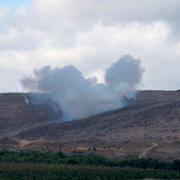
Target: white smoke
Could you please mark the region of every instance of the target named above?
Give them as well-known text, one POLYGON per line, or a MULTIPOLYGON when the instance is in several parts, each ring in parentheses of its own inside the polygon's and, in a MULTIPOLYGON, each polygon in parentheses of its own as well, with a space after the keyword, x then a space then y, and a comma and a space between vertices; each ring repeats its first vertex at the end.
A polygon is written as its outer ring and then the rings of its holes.
POLYGON ((35 91, 40 92, 47 92, 57 99, 64 113, 67 120, 78 119, 83 118, 94 115, 104 112, 120 108, 125 106, 127 102, 124 100, 127 98, 133 98, 135 95, 136 89, 142 78, 143 71, 140 60, 135 59, 128 55, 121 57, 117 62, 113 64, 106 70, 105 75, 105 83, 101 84, 97 82, 95 78, 85 78, 80 71, 71 65, 63 68, 51 68, 51 66, 45 66, 39 69, 34 70, 33 76, 23 78, 21 82, 24 88, 35 91))

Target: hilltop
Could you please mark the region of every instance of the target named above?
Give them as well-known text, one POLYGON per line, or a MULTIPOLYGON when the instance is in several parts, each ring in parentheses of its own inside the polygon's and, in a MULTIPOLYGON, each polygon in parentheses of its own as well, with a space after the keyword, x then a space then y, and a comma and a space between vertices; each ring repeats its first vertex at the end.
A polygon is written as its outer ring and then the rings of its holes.
MULTIPOLYGON (((0 121, 1 125, 0 130, 0 148, 17 149, 43 149, 55 151, 61 151, 70 152, 77 151, 84 152, 95 151, 100 154, 110 157, 124 159, 122 158, 143 157, 149 157, 166 160, 180 159, 180 91, 140 91, 135 100, 131 101, 128 106, 118 110, 108 112, 84 119, 67 122, 62 122, 62 112, 60 108, 51 98, 47 98, 41 103, 33 103, 32 99, 32 95, 23 93, 9 94, 0 94, 0 121)), ((46 96, 41 93, 41 97, 46 96)))

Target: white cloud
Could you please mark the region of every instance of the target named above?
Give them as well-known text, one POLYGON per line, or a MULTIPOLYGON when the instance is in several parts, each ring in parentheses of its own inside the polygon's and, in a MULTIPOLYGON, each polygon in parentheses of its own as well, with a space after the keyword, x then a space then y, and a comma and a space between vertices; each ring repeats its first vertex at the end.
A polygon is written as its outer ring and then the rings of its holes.
POLYGON ((72 19, 77 21, 81 21, 81 24, 84 23, 88 24, 88 21, 92 22, 98 19, 108 23, 120 23, 130 21, 142 21, 147 22, 161 20, 173 20, 179 23, 178 18, 174 17, 178 17, 179 13, 178 9, 180 8, 180 0, 153 0, 149 1, 145 0, 111 0, 111 2, 108 0, 101 1, 95 0, 85 0, 87 1, 79 0, 33 0, 34 4, 38 13, 43 19, 52 20, 67 19, 65 20, 72 19))
POLYGON ((11 8, 8 6, 4 7, 0 7, 0 21, 2 21, 6 16, 7 18, 8 14, 10 14, 11 8))
POLYGON ((110 1, 106 0, 102 1, 94 0, 33 0, 32 4, 19 6, 15 11, 11 11, 11 7, 0 7, 0 20, 1 24, 0 31, 0 63, 1 69, 7 69, 0 72, 0 80, 7 76, 14 73, 13 80, 10 78, 0 86, 0 90, 4 89, 11 90, 11 81, 16 82, 19 87, 18 80, 23 74, 31 72, 34 67, 39 67, 47 64, 61 67, 68 64, 72 64, 78 67, 87 76, 97 75, 99 81, 103 81, 103 71, 111 62, 115 61, 124 54, 130 54, 136 58, 140 58, 145 69, 143 84, 142 88, 161 89, 165 88, 167 89, 178 88, 180 84, 178 77, 180 74, 178 67, 180 66, 180 40, 173 37, 178 37, 179 20, 180 0, 154 0, 150 1, 140 0, 114 0, 110 1))
POLYGON ((12 28, 7 28, 5 31, 1 32, 0 33, 0 51, 7 50, 18 50, 22 51, 29 50, 37 49, 45 39, 46 38, 46 34, 41 31, 25 29, 22 31, 20 31, 14 27, 10 27, 12 28))

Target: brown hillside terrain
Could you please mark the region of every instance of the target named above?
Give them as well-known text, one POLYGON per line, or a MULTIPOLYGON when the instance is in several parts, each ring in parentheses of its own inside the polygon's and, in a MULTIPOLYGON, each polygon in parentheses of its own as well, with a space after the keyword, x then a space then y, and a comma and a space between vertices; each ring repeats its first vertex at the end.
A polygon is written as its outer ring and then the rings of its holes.
POLYGON ((54 108, 54 104, 55 102, 46 95, 37 94, 39 99, 36 98, 36 94, 32 93, 25 94, 23 93, 6 93, 4 94, 0 94, 0 138, 10 136, 19 132, 22 132, 23 130, 49 123, 54 119, 57 117, 62 118, 62 113, 60 110, 58 111, 54 108))
MULTIPOLYGON (((24 111, 23 116, 18 115, 18 111, 24 109, 24 99, 18 106, 18 108, 10 108, 17 105, 10 104, 7 109, 3 111, 4 115, 0 110, 0 117, 6 118, 6 120, 0 120, 4 124, 0 128, 1 137, 0 146, 4 148, 31 149, 46 149, 56 151, 90 151, 94 150, 98 153, 112 157, 120 158, 131 157, 150 157, 169 160, 176 159, 180 159, 180 91, 142 91, 138 93, 137 98, 126 107, 119 110, 109 112, 84 119, 68 122, 58 123, 47 117, 46 110, 42 109, 40 111, 41 116, 36 116, 37 112, 31 109, 31 113, 24 111), (15 133, 11 133, 11 128, 15 129, 15 133), (23 124, 24 129, 21 128, 20 123, 23 124), (6 136, 2 134, 6 131, 6 136), (9 112, 7 116, 5 112, 9 112)), ((10 94, 2 96, 9 96, 10 100, 10 94)), ((37 104, 35 108, 40 108, 37 104)), ((2 105, 5 101, 1 103, 2 105)))

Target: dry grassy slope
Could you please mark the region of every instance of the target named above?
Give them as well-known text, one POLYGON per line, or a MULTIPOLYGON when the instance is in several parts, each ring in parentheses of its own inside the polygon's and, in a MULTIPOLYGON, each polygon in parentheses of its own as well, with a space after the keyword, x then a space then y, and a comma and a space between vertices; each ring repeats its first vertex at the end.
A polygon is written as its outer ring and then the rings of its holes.
POLYGON ((55 117, 56 115, 52 107, 50 106, 51 100, 46 100, 47 104, 40 103, 36 103, 32 102, 31 98, 31 94, 17 93, 3 93, 5 94, 0 94, 0 138, 8 136, 12 136, 12 135, 22 131, 23 130, 28 129, 31 127, 36 127, 39 125, 45 124, 51 122, 51 119, 55 117))
POLYGON ((6 145, 6 147, 23 148, 27 149, 31 148, 42 148, 54 150, 73 151, 87 151, 95 147, 98 153, 120 158, 136 156, 141 157, 152 157, 162 159, 180 159, 180 91, 141 91, 138 95, 136 101, 133 102, 128 106, 122 109, 106 113, 85 119, 71 122, 61 123, 62 124, 54 123, 40 126, 26 130, 13 137, 9 138, 9 142, 7 144, 7 139, 2 139, 0 142, 2 146, 6 145))

